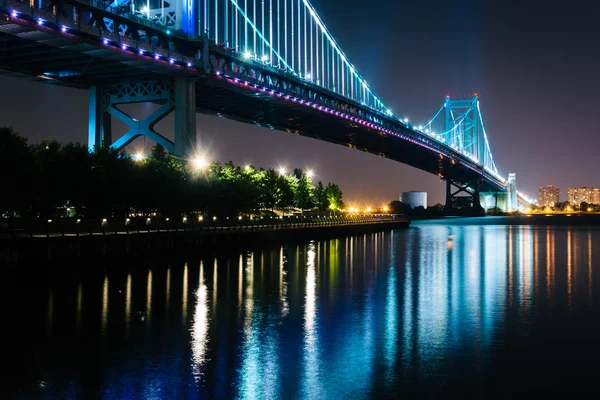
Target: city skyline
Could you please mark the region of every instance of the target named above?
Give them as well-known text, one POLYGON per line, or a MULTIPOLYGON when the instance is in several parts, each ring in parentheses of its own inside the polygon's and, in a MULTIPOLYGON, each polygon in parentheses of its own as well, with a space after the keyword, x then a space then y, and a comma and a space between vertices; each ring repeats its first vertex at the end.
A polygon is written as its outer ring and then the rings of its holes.
MULTIPOLYGON (((339 2, 313 1, 326 24, 376 92, 400 115, 404 115, 414 121, 426 121, 438 107, 446 94, 467 98, 477 91, 481 99, 491 147, 501 174, 516 171, 520 189, 534 197, 540 182, 554 180, 559 187, 568 187, 574 177, 593 186, 599 186, 593 173, 593 150, 599 140, 590 135, 594 125, 583 117, 592 113, 594 91, 600 84, 594 80, 593 61, 598 59, 598 52, 587 46, 597 35, 583 22, 576 26, 568 22, 556 27, 546 22, 563 11, 547 7, 538 12, 538 17, 525 23, 526 8, 517 13, 495 13, 491 5, 464 4, 452 7, 448 4, 433 10, 422 4, 388 4, 389 12, 382 16, 379 8, 363 9, 353 0, 342 9, 339 2), (475 22, 467 28, 446 18, 449 13, 464 14, 475 22), (572 132, 567 147, 560 139, 559 123, 568 123, 572 132), (355 20, 370 26, 370 30, 358 32, 345 25, 346 20, 355 20), (559 104, 577 98, 580 105, 576 110, 565 110, 559 104), (413 15, 396 25, 394 15, 413 15), (453 44, 458 40, 464 43, 459 57, 453 44), (567 169, 559 162, 549 160, 572 160, 567 169), (542 155, 534 150, 542 144, 545 148, 542 155), (553 102, 554 95, 560 96, 561 102, 553 102), (345 18, 335 18, 342 12, 345 18)), ((430 204, 443 203, 445 187, 437 177, 399 163, 331 144, 211 117, 199 116, 199 138, 210 148, 215 160, 254 164, 258 166, 303 165, 314 168, 319 180, 339 182, 349 201, 377 204, 394 199, 400 191, 428 191, 430 204)), ((85 142, 87 137, 87 92, 27 82, 1 77, 0 86, 13 95, 0 98, 0 119, 3 125, 12 126, 34 142, 44 139, 71 140, 85 142)), ((137 111, 148 113, 152 109, 142 105, 137 111)))

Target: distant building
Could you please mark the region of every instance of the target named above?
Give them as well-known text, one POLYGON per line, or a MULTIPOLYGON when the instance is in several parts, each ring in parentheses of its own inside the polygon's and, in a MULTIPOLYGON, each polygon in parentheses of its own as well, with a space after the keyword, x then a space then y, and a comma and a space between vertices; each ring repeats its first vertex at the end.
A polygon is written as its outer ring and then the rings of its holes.
POLYGON ((560 194, 560 189, 557 187, 553 187, 551 184, 546 187, 540 187, 539 192, 540 205, 543 207, 553 207, 559 202, 560 194))
POLYGON ((600 189, 593 187, 589 188, 585 185, 579 188, 568 188, 568 201, 571 205, 578 206, 584 202, 590 204, 600 204, 600 189))
POLYGON ((413 208, 423 206, 426 210, 427 206, 427 192, 409 191, 411 192, 402 192, 400 197, 400 201, 411 206, 413 208))

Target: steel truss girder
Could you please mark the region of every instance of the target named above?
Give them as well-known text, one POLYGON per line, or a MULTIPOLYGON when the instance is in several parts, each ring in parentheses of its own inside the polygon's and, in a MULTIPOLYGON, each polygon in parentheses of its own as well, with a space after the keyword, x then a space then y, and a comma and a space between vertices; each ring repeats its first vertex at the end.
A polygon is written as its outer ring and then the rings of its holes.
POLYGON ((180 156, 189 155, 195 146, 195 84, 190 80, 180 78, 176 80, 170 79, 152 80, 105 85, 92 88, 90 92, 90 123, 88 144, 91 152, 94 146, 107 145, 114 149, 120 150, 140 136, 145 136, 163 146, 168 152, 180 156), (158 103, 162 104, 160 108, 143 120, 137 120, 116 106, 123 104, 142 103, 146 102, 158 103), (155 131, 155 126, 169 114, 175 110, 175 140, 171 141, 155 131), (111 127, 111 116, 117 118, 128 126, 128 131, 113 143, 111 127))
POLYGON ((446 178, 446 202, 445 207, 446 211, 452 210, 457 202, 459 197, 464 198, 471 204, 471 208, 479 210, 482 209, 480 202, 480 185, 479 179, 469 182, 459 182, 450 178, 446 178), (458 196, 458 195, 465 192, 466 196, 458 196), (456 188, 453 192, 452 187, 456 188))

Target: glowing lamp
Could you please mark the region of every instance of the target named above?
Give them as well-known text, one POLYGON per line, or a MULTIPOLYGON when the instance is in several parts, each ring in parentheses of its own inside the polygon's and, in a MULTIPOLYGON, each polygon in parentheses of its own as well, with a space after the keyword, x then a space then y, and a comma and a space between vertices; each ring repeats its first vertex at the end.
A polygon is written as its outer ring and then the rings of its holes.
POLYGON ((201 156, 197 156, 192 160, 194 168, 197 170, 201 170, 205 168, 208 164, 208 163, 205 158, 201 156))

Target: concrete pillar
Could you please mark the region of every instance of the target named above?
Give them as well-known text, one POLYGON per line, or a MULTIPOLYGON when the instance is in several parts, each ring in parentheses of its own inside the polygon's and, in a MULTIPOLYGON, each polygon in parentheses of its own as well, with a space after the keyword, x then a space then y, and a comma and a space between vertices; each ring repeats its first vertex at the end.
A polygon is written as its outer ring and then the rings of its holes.
POLYGON ((111 118, 109 114, 105 112, 105 105, 103 101, 103 90, 101 86, 94 86, 89 89, 89 104, 88 127, 88 148, 91 153, 94 149, 94 147, 101 147, 104 141, 108 144, 112 144, 111 125, 111 118))
POLYGON ((483 208, 481 204, 480 189, 480 183, 478 179, 473 186, 474 191, 473 196, 473 202, 472 206, 474 210, 483 211, 483 208))
POLYGON ((175 113, 174 146, 174 155, 182 157, 190 157, 194 152, 196 148, 196 107, 195 84, 194 80, 187 78, 177 78, 175 81, 175 113))
POLYGON ((446 194, 445 211, 447 212, 451 211, 453 207, 452 200, 452 192, 451 183, 450 179, 446 179, 446 194))

